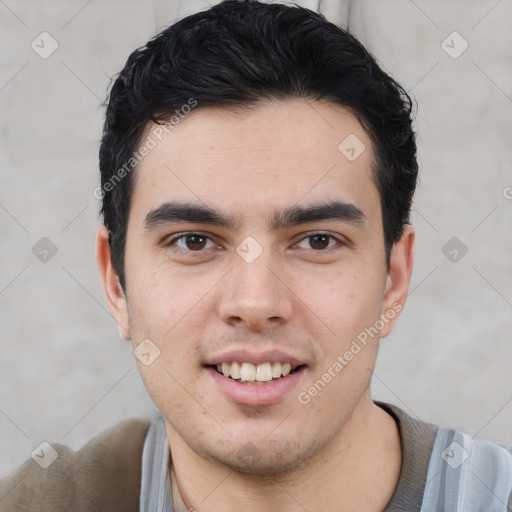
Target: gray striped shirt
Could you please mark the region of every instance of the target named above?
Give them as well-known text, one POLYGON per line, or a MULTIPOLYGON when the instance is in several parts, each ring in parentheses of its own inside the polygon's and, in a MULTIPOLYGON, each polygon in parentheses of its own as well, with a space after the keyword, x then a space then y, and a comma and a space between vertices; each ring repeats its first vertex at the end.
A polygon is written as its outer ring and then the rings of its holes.
MULTIPOLYGON (((401 436, 403 457, 401 471, 396 490, 385 512, 512 512, 512 452, 504 447, 487 441, 474 439, 466 434, 448 429, 440 429, 432 425, 412 418, 395 406, 376 402, 395 419, 401 436)), ((170 456, 164 422, 161 417, 151 423, 144 446, 140 506, 140 512, 174 512, 171 488, 170 456)))

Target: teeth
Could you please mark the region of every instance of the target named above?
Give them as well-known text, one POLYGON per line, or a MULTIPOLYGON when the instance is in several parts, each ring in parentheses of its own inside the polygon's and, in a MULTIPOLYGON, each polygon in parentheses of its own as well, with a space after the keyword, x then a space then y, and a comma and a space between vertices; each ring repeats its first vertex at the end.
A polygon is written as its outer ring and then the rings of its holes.
POLYGON ((287 376, 290 373, 291 369, 291 365, 290 363, 286 363, 282 365, 281 372, 283 376, 287 376))
POLYGON ((250 363, 243 363, 240 369, 240 379, 243 381, 252 381, 256 380, 256 369, 254 365, 250 363))
POLYGON ((270 363, 265 363, 257 366, 256 371, 256 380, 259 381, 263 382, 272 380, 272 369, 270 363))
POLYGON ((269 362, 257 365, 248 362, 240 363, 235 361, 230 363, 225 362, 217 364, 217 370, 226 377, 230 377, 235 380, 240 380, 246 382, 266 382, 289 375, 292 369, 292 365, 289 363, 282 363, 278 362, 274 363, 269 362))
POLYGON ((241 367, 239 363, 237 362, 233 362, 231 365, 231 367, 230 374, 233 379, 237 380, 241 378, 241 367))
POLYGON ((272 367, 272 378, 277 378, 281 377, 281 363, 277 362, 279 363, 274 363, 272 367))

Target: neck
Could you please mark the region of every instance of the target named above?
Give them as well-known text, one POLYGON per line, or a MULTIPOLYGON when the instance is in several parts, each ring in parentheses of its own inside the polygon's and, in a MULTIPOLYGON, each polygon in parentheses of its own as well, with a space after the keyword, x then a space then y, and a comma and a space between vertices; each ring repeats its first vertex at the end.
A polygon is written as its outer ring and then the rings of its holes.
POLYGON ((220 510, 227 512, 243 510, 247 512, 266 511, 309 512, 332 510, 347 512, 351 511, 382 512, 390 500, 397 484, 401 466, 401 449, 398 429, 393 419, 384 411, 372 403, 368 394, 359 404, 342 431, 323 452, 291 473, 269 477, 236 472, 197 456, 178 438, 171 436, 169 440, 173 462, 173 483, 172 488, 176 512, 195 510, 202 512, 214 512, 220 510))

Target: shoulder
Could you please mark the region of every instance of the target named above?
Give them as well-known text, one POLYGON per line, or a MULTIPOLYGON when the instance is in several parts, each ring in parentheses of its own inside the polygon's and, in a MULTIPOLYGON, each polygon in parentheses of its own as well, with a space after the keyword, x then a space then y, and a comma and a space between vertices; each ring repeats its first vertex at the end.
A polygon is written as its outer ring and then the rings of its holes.
POLYGON ((495 512, 508 510, 507 503, 512 503, 512 452, 510 447, 506 447, 486 440, 476 439, 467 434, 450 429, 439 429, 436 436, 429 468, 428 481, 425 491, 424 507, 427 511, 441 508, 446 509, 455 509, 463 504, 471 504, 473 510, 483 510, 495 512))
POLYGON ((103 510, 128 512, 132 510, 137 511, 139 502, 143 445, 149 425, 149 419, 128 419, 101 433, 76 452, 63 445, 53 444, 48 448, 55 459, 46 469, 31 459, 27 460, 16 472, 0 482, 0 512, 11 512, 31 510, 59 512, 72 510, 76 512, 103 510))
POLYGON ((484 510, 488 512, 509 512, 508 503, 512 504, 512 452, 510 448, 451 429, 441 428, 411 417, 394 405, 377 403, 395 419, 400 433, 403 455, 402 468, 398 484, 387 511, 411 511, 432 512, 440 510, 484 510))

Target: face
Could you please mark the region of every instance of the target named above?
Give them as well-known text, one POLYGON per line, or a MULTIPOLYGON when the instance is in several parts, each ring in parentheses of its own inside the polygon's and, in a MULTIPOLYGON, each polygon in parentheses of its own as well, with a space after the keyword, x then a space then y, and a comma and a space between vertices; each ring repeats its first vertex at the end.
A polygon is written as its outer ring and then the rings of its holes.
POLYGON ((132 198, 125 253, 126 297, 120 289, 110 262, 105 230, 99 232, 98 255, 108 300, 122 334, 146 354, 138 363, 147 390, 165 418, 170 441, 200 458, 243 471, 280 474, 326 451, 340 436, 368 394, 379 338, 389 333, 404 301, 410 272, 410 232, 395 246, 390 266, 386 267, 379 193, 372 180, 373 153, 370 140, 355 117, 335 104, 298 101, 268 102, 240 112, 219 108, 198 109, 162 138, 139 165, 132 198))

